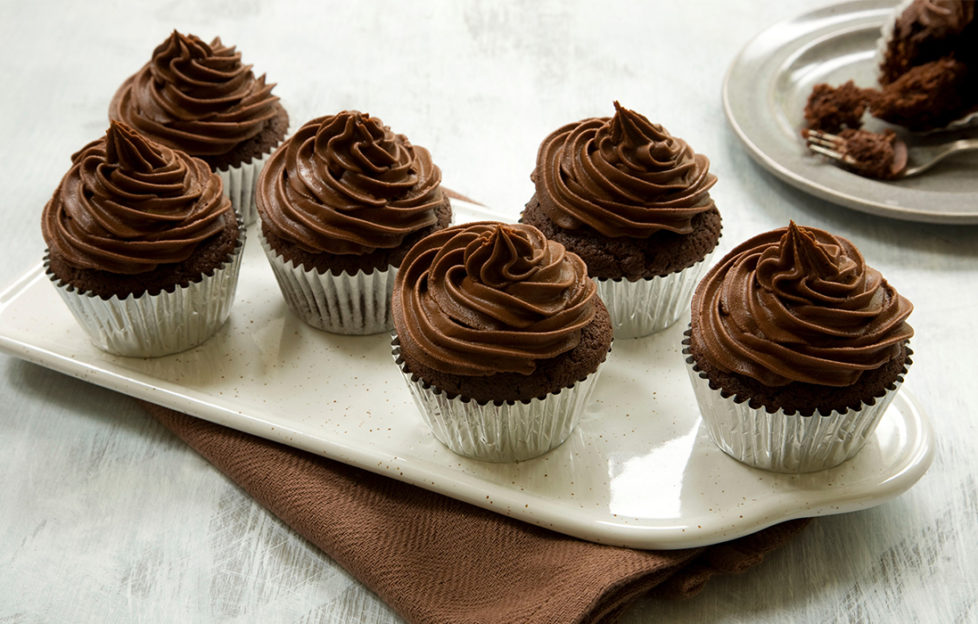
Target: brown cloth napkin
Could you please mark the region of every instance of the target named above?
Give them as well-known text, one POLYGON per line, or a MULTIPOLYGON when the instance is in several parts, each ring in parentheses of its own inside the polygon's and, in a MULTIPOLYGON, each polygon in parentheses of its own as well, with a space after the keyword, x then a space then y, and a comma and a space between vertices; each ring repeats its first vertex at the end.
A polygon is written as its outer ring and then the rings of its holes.
POLYGON ((661 596, 682 597, 696 594, 713 574, 745 571, 800 530, 808 520, 788 522, 737 540, 706 548, 663 551, 641 551, 586 542, 499 515, 414 486, 188 416, 145 402, 145 409, 279 518, 349 571, 409 622, 465 624, 614 622, 632 600, 652 591, 661 596))

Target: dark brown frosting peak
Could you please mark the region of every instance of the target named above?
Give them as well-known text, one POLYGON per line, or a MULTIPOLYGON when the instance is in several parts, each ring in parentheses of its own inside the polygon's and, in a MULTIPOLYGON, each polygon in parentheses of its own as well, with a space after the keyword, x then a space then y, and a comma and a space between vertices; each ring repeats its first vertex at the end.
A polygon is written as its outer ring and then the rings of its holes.
POLYGON ((42 232, 49 250, 75 268, 100 270, 120 274, 136 274, 151 271, 161 264, 177 263, 186 260, 202 242, 225 228, 225 215, 230 214, 230 201, 224 196, 220 178, 203 162, 184 153, 150 141, 123 124, 112 122, 104 137, 90 143, 72 157, 72 165, 43 211, 42 232))
POLYGON ((662 230, 685 234, 692 232, 691 220, 696 215, 715 208, 708 191, 717 180, 709 171, 709 161, 705 156, 697 154, 682 140, 672 136, 661 126, 615 102, 616 114, 610 118, 593 118, 566 125, 548 136, 541 144, 533 177, 542 209, 553 222, 565 229, 591 228, 606 236, 644 238, 662 230))
POLYGON ((317 118, 305 124, 272 155, 260 177, 257 190, 261 221, 277 235, 310 253, 361 254, 398 247, 407 236, 436 223, 435 209, 444 202, 440 171, 425 148, 411 144, 405 136, 393 133, 380 119, 355 111, 345 111, 336 115, 317 118))
POLYGON ((110 119, 123 122, 160 143, 198 155, 217 155, 227 153, 243 142, 259 134, 276 113, 277 97, 270 94, 275 84, 266 84, 265 75, 255 78, 250 65, 242 65, 240 53, 233 46, 227 47, 216 37, 209 45, 193 35, 185 35, 174 31, 169 38, 156 48, 150 61, 134 75, 125 81, 113 98, 109 112, 110 119))
POLYGON ((116 122, 110 122, 110 126, 106 133, 105 140, 105 163, 116 168, 116 172, 134 174, 147 174, 165 166, 166 161, 161 151, 151 143, 137 136, 128 128, 116 122))
POLYGON ((818 229, 791 224, 787 227, 760 235, 738 246, 710 271, 698 287, 692 302, 693 323, 697 326, 696 339, 714 364, 726 371, 749 377, 771 387, 796 382, 833 386, 853 385, 864 371, 879 368, 900 353, 901 345, 913 335, 913 329, 905 322, 913 307, 888 284, 878 271, 866 265, 859 251, 847 240, 818 229))
POLYGON ((480 376, 512 372, 529 375, 536 369, 536 361, 555 357, 578 346, 582 328, 593 320, 595 313, 596 288, 579 257, 566 251, 561 244, 547 240, 538 229, 528 225, 506 225, 494 222, 481 222, 451 227, 428 236, 413 247, 403 261, 395 284, 393 312, 396 330, 420 348, 415 355, 422 364, 436 370, 459 375, 480 376))

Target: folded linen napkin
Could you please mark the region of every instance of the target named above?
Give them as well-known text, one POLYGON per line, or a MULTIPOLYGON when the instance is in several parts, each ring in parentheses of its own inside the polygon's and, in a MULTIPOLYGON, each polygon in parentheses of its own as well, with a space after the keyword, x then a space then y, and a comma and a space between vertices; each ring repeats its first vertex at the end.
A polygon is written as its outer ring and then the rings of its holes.
POLYGON ((713 574, 743 572, 802 529, 808 520, 788 522, 722 545, 684 550, 647 551, 599 545, 552 532, 413 486, 144 402, 146 410, 284 522, 329 555, 409 622, 467 624, 583 622, 613 623, 633 600, 650 592, 666 597, 684 597, 696 594, 713 574))

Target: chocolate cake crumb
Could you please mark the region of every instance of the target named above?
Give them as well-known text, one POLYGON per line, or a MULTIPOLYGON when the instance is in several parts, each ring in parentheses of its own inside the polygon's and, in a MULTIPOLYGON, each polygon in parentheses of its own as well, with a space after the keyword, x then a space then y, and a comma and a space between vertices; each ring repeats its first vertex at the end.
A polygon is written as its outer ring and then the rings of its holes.
POLYGON ((825 83, 817 84, 808 99, 804 112, 804 116, 807 123, 807 129, 833 133, 838 133, 847 128, 860 128, 862 124, 862 118, 867 108, 867 94, 851 80, 838 87, 833 87, 825 83))
POLYGON ((875 133, 860 129, 845 129, 839 135, 844 141, 841 151, 842 156, 849 158, 842 161, 847 168, 863 176, 881 179, 891 179, 897 176, 905 163, 898 163, 894 146, 897 135, 890 129, 882 133, 875 133))
POLYGON ((873 115, 888 122, 914 130, 924 130, 942 127, 978 108, 978 100, 973 98, 969 105, 966 95, 973 87, 969 83, 969 71, 966 65, 952 58, 947 58, 914 67, 876 93, 870 102, 870 108, 873 115))
POLYGON ((540 207, 539 195, 535 194, 527 205, 519 221, 535 226, 549 239, 561 243, 564 247, 580 256, 587 263, 589 276, 595 278, 635 280, 667 275, 684 269, 703 259, 718 243, 722 227, 720 214, 716 208, 694 216, 691 221, 693 234, 682 235, 662 230, 644 239, 607 237, 586 226, 576 230, 566 230, 553 223, 540 207))

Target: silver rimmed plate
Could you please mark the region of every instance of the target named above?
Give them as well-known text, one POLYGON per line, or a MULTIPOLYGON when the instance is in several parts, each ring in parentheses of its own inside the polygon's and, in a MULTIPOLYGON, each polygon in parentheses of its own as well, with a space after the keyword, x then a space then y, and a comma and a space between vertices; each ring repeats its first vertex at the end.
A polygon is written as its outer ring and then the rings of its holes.
POLYGON ((837 167, 808 152, 801 137, 804 106, 814 85, 822 82, 837 86, 851 79, 859 86, 870 87, 876 83, 876 47, 883 24, 893 17, 894 3, 883 0, 857 0, 819 9, 768 28, 751 40, 732 63, 723 85, 723 103, 729 123, 754 160, 783 181, 822 199, 868 213, 906 220, 936 223, 978 223, 978 153, 960 155, 921 177, 885 182, 861 177, 837 167))

